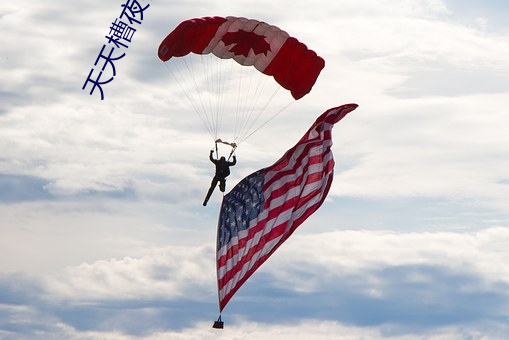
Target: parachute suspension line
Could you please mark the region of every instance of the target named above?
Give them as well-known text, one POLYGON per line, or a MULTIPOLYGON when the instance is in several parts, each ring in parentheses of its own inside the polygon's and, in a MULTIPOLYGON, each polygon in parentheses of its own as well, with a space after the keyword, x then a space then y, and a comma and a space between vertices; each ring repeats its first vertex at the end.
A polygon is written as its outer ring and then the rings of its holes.
MULTIPOLYGON (((216 139, 217 137, 217 126, 215 125, 215 121, 213 117, 214 112, 211 110, 212 106, 211 97, 209 93, 205 99, 208 99, 208 106, 209 110, 204 109, 206 110, 204 111, 208 112, 207 116, 210 121, 211 127, 212 132, 213 130, 213 138, 216 139)), ((201 61, 201 66, 205 71, 206 72, 201 73, 205 75, 205 79, 204 81, 206 85, 210 88, 211 84, 209 67, 209 64, 205 62, 205 59, 203 55, 200 55, 199 57, 201 61)))
POLYGON ((246 100, 245 95, 243 96, 242 92, 243 88, 243 81, 245 76, 244 73, 244 66, 241 66, 239 70, 240 74, 240 75, 237 82, 237 104, 235 117, 234 130, 234 134, 233 138, 234 142, 236 141, 240 133, 240 128, 242 121, 242 117, 241 117, 243 110, 243 103, 242 98, 244 97, 244 102, 246 100))
POLYGON ((239 69, 240 75, 237 80, 237 108, 235 113, 234 136, 233 141, 236 142, 243 140, 260 118, 262 116, 266 116, 267 108, 280 90, 280 86, 275 86, 274 79, 250 67, 244 66, 239 69))
POLYGON ((221 65, 217 62, 213 63, 210 56, 208 60, 210 65, 212 70, 207 72, 208 75, 212 77, 211 89, 214 89, 209 92, 209 97, 215 96, 214 101, 214 107, 211 107, 211 111, 214 115, 214 122, 216 130, 216 138, 219 137, 219 133, 221 130, 221 124, 222 118, 224 114, 223 103, 223 91, 221 87, 221 83, 223 76, 223 72, 221 69, 221 65), (216 71, 219 75, 216 77, 213 76, 216 71), (215 70, 211 67, 215 66, 215 70))
MULTIPOLYGON (((249 120, 251 108, 249 107, 249 103, 250 97, 254 96, 252 89, 252 84, 254 76, 253 77, 253 72, 251 72, 251 76, 242 77, 242 79, 248 80, 240 84, 245 94, 240 98, 243 98, 242 104, 239 108, 239 123, 237 132, 236 137, 240 138, 242 135, 243 129, 247 121, 249 120)), ((252 70, 246 70, 246 71, 254 71, 252 70)))
POLYGON ((241 116, 237 134, 238 138, 242 138, 249 131, 245 129, 253 119, 253 114, 256 109, 260 93, 261 84, 265 84, 267 77, 253 70, 252 71, 251 75, 248 79, 246 91, 249 95, 244 95, 244 101, 243 106, 240 110, 240 116, 241 116))
POLYGON ((262 73, 249 66, 238 65, 234 60, 217 58, 213 54, 201 55, 194 54, 187 58, 173 58, 167 61, 173 64, 164 63, 166 68, 214 141, 224 137, 233 144, 238 146, 275 118, 292 104, 293 99, 288 104, 282 103, 276 104, 280 109, 271 116, 271 111, 278 109, 272 104, 282 90, 281 86, 276 85, 273 78, 262 73), (227 116, 232 118, 228 136, 220 136, 223 123, 227 116))
POLYGON ((218 108, 217 123, 218 129, 218 133, 221 131, 223 123, 224 118, 227 111, 226 107, 228 103, 228 95, 227 97, 228 89, 228 80, 234 69, 234 64, 233 60, 215 59, 215 63, 217 67, 217 71, 219 75, 216 79, 217 81, 217 91, 216 91, 218 98, 217 106, 218 108))
MULTIPOLYGON (((211 97, 210 92, 202 91, 203 85, 202 77, 206 75, 206 81, 204 82, 210 83, 210 72, 202 72, 206 64, 202 61, 205 59, 202 54, 196 54, 192 53, 188 58, 177 58, 184 64, 187 71, 186 76, 192 79, 193 85, 191 88, 194 94, 194 100, 190 100, 192 106, 195 107, 199 104, 194 103, 195 100, 200 102, 201 110, 195 110, 198 114, 203 124, 206 128, 213 139, 213 140, 217 139, 218 129, 214 122, 217 122, 214 119, 211 101, 211 97), (206 108, 205 102, 207 98, 204 97, 206 92, 208 95, 208 99, 209 109, 206 108), (202 63, 201 64, 197 61, 199 55, 202 63), (198 79, 199 75, 201 79, 198 79)), ((193 44, 201 38, 197 36, 193 38, 193 44)), ((185 68, 181 67, 181 71, 185 68)), ((211 60, 210 55, 208 59, 211 60)), ((187 94, 187 91, 183 91, 187 94)))
POLYGON ((228 96, 229 91, 228 89, 235 64, 233 60, 217 58, 212 54, 200 55, 202 71, 203 71, 206 80, 197 92, 202 94, 203 97, 207 97, 209 106, 207 113, 211 123, 211 129, 214 133, 214 140, 217 140, 222 129, 224 120, 228 111, 227 106, 231 104, 232 98, 228 96))
POLYGON ((214 131, 214 137, 215 141, 219 137, 219 133, 221 129, 222 120, 224 116, 224 107, 223 77, 224 72, 221 68, 219 61, 214 58, 209 54, 205 55, 201 54, 200 57, 203 72, 206 77, 205 88, 200 93, 207 97, 209 106, 208 113, 210 118, 212 130, 214 131))
MULTIPOLYGON (((250 132, 263 114, 264 114, 274 98, 275 98, 277 94, 280 90, 282 88, 278 87, 277 86, 270 96, 261 109, 258 109, 258 112, 256 116, 249 121, 251 122, 248 127, 246 123, 244 136, 247 136, 241 141, 244 141, 249 136, 253 133, 250 133, 250 132)), ((289 106, 290 103, 285 106, 287 107, 285 107, 275 114, 275 116, 271 118, 270 117, 268 121, 262 123, 262 125, 255 130, 259 129, 271 120, 277 115, 289 106)), ((267 78, 265 78, 264 81, 264 85, 266 84, 267 78)), ((254 104, 253 107, 254 109, 254 104)))
POLYGON ((201 94, 199 90, 200 88, 199 84, 197 80, 196 68, 195 64, 191 58, 188 64, 187 58, 180 58, 183 62, 186 67, 191 79, 193 80, 194 86, 195 94, 200 103, 202 110, 204 119, 202 119, 208 130, 211 135, 215 137, 213 126, 214 126, 212 117, 210 117, 210 113, 207 109, 201 94))
MULTIPOLYGON (((195 85, 191 86, 195 89, 195 92, 187 90, 182 81, 170 68, 165 62, 166 67, 178 85, 193 108, 193 110, 200 120, 211 136, 213 136, 213 131, 209 120, 207 114, 204 104, 200 95, 196 90, 195 85)), ((182 65, 178 65, 177 61, 173 61, 173 65, 177 69, 182 70, 183 66, 182 65)), ((183 62, 185 63, 189 73, 195 73, 190 71, 189 72, 190 68, 184 60, 183 62)), ((192 75, 193 81, 196 85, 196 79, 192 75)))
POLYGON ((230 153, 227 160, 229 161, 233 155, 237 147, 238 146, 234 143, 233 143, 231 152, 230 153))
POLYGON ((250 133, 239 142, 238 144, 242 143, 254 134, 263 127, 274 119, 280 114, 293 104, 295 101, 296 100, 292 101, 291 101, 284 107, 277 112, 271 117, 253 131, 250 133))
MULTIPOLYGON (((210 127, 210 126, 204 118, 206 115, 205 110, 202 102, 202 113, 199 107, 193 99, 190 93, 185 88, 182 82, 179 78, 170 68, 166 62, 163 62, 166 68, 172 77, 175 82, 176 82, 193 108, 193 110, 201 120, 203 124, 211 135, 214 135, 210 127)), ((173 66, 178 69, 180 67, 176 64, 178 63, 172 59, 173 61, 173 66)))

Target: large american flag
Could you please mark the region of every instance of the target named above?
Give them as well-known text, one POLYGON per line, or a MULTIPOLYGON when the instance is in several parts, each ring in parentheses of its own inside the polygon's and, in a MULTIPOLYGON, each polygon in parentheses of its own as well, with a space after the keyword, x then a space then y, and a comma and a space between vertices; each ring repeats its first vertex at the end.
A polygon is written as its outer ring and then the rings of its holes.
POLYGON ((218 225, 217 246, 217 267, 219 302, 221 312, 234 294, 246 281, 296 229, 301 224, 324 202, 332 181, 334 162, 331 148, 332 144, 331 135, 333 125, 358 106, 355 104, 348 104, 330 109, 321 115, 296 145, 288 151, 273 165, 255 172, 242 180, 223 198, 218 225))

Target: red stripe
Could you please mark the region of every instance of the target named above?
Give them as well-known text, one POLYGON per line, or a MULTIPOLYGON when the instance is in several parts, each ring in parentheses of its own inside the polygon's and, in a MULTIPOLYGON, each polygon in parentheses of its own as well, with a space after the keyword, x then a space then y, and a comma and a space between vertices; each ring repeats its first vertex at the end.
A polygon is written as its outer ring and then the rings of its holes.
MULTIPOLYGON (((283 237, 274 246, 267 254, 263 255, 255 261, 253 265, 235 284, 220 300, 220 310, 222 311, 225 306, 236 292, 249 278, 279 247, 282 244, 290 237, 300 224, 301 224, 313 213, 319 208, 325 199, 325 194, 318 202, 307 209, 304 214, 293 222, 291 228, 287 230, 283 237)), ((235 274, 231 270, 228 275, 230 279, 227 280, 223 279, 218 281, 219 290, 222 290, 225 286, 235 274)), ((326 186, 328 188, 324 191, 327 193, 332 181, 331 177, 326 186)), ((248 262, 243 259, 242 263, 244 264, 248 262)), ((238 269, 235 273, 239 271, 238 269)))
MULTIPOLYGON (((249 270, 246 273, 243 277, 239 279, 229 292, 221 299, 219 303, 220 307, 220 311, 222 311, 226 305, 236 292, 249 278, 272 254, 277 248, 281 244, 278 244, 276 248, 275 246, 272 251, 266 255, 259 258, 255 265, 249 270)), ((223 288, 221 285, 219 289, 223 288)))
POLYGON ((299 157, 295 161, 291 168, 283 169, 277 171, 269 170, 267 174, 273 176, 264 184, 264 188, 267 188, 273 185, 273 183, 286 176, 295 173, 299 168, 303 168, 303 162, 305 164, 304 167, 307 165, 319 164, 324 156, 327 154, 327 150, 316 155, 310 155, 310 150, 318 147, 315 145, 309 145, 309 147, 306 147, 299 157), (308 158, 305 163, 304 158, 308 158))
POLYGON ((281 187, 277 189, 273 189, 268 199, 272 200, 285 195, 290 189, 297 187, 302 187, 302 184, 308 184, 314 181, 317 181, 321 179, 323 171, 321 172, 317 172, 312 174, 308 174, 308 170, 311 165, 322 163, 323 159, 325 158, 324 155, 320 155, 312 157, 314 161, 310 161, 303 169, 302 175, 294 179, 295 180, 285 182, 281 187), (305 181, 303 179, 307 177, 305 181))
POLYGON ((282 235, 285 231, 288 221, 287 221, 272 229, 270 233, 268 233, 261 237, 258 243, 252 247, 248 249, 247 253, 242 256, 237 263, 236 263, 228 270, 224 273, 223 277, 219 279, 219 286, 222 287, 234 277, 238 273, 242 270, 243 267, 253 259, 253 255, 262 250, 265 244, 282 235))
POLYGON ((328 177, 327 182, 324 189, 319 201, 315 204, 307 209, 305 213, 294 221, 294 224, 298 226, 302 223, 314 212, 322 205, 330 189, 330 187, 332 183, 333 178, 333 174, 331 173, 332 174, 328 177))
MULTIPOLYGON (((295 207, 303 199, 297 196, 286 201, 281 205, 271 208, 266 218, 260 221, 254 226, 248 229, 248 235, 238 240, 238 242, 233 249, 227 251, 227 254, 221 256, 217 261, 220 267, 224 266, 229 259, 238 254, 239 250, 244 248, 249 240, 253 238, 257 233, 263 230, 266 222, 276 217, 282 213, 295 207)), ((306 172, 293 182, 299 182, 307 176, 306 185, 315 182, 321 181, 326 173, 330 171, 335 162, 331 159, 327 164, 322 172, 315 173, 310 175, 306 172)), ((282 188, 287 190, 286 191, 278 192, 279 196, 284 195, 291 188, 282 188)), ((270 205, 270 201, 277 197, 272 195, 268 199, 267 209, 270 205)), ((302 205, 302 204, 298 205, 299 209, 302 205)), ((271 192, 276 192, 278 189, 271 192)))
MULTIPOLYGON (((310 148, 319 146, 323 145, 327 141, 331 141, 332 134, 331 133, 331 129, 333 125, 329 123, 325 123, 325 117, 321 116, 315 122, 311 127, 299 141, 296 145, 287 151, 276 163, 266 169, 270 171, 277 171, 281 170, 286 166, 287 166, 291 157, 294 156, 298 148, 304 145, 304 148, 299 152, 301 153, 308 154, 310 148), (310 136, 313 131, 318 136, 311 138, 310 136)), ((324 148, 328 148, 328 146, 324 146, 324 148)))
POLYGON ((265 244, 280 236, 284 234, 289 221, 285 221, 285 222, 271 229, 270 233, 268 233, 261 237, 258 243, 249 249, 247 253, 229 270, 218 280, 219 285, 220 289, 226 285, 237 273, 241 271, 244 265, 251 262, 253 255, 260 251, 265 244))
POLYGON ((253 227, 248 229, 248 235, 245 237, 238 240, 238 247, 230 252, 230 249, 228 249, 226 254, 217 259, 218 267, 224 266, 229 259, 238 254, 240 250, 245 248, 248 241, 253 238, 256 234, 264 229, 265 225, 266 219, 260 221, 253 227))
MULTIPOLYGON (((257 233, 263 231, 265 227, 267 221, 269 221, 276 216, 280 215, 282 211, 285 211, 292 208, 292 205, 284 207, 280 206, 270 211, 276 210, 281 207, 282 208, 278 210, 273 213, 269 212, 269 216, 261 220, 254 226, 248 230, 248 235, 238 241, 239 246, 236 252, 231 252, 227 251, 227 254, 220 257, 217 261, 220 265, 218 266, 221 267, 225 265, 227 261, 233 257, 233 255, 237 255, 240 249, 244 249, 249 241, 254 238, 257 233)), ((262 245, 267 243, 266 236, 262 236, 258 244, 263 243, 262 245)), ((277 226, 271 229, 278 229, 279 226, 277 226)), ((247 254, 250 254, 249 250, 247 254)), ((244 257, 248 255, 243 255, 244 257)))
MULTIPOLYGON (((282 170, 289 165, 289 161, 294 155, 295 157, 296 148, 292 149, 291 152, 287 152, 282 158, 273 165, 267 168, 267 173, 274 173, 272 177, 264 184, 264 189, 270 187, 274 182, 287 175, 296 171, 300 167, 302 167, 303 159, 307 157, 315 157, 310 155, 311 149, 322 146, 326 140, 318 140, 299 145, 305 145, 298 156, 293 162, 294 163, 292 167, 285 170, 282 170)), ((329 148, 329 146, 325 146, 325 151, 319 154, 321 155, 325 154, 329 148)))
MULTIPOLYGON (((297 196, 270 210, 267 218, 261 221, 255 226, 249 229, 248 236, 238 240, 238 246, 228 250, 226 255, 221 256, 218 260, 219 267, 226 265, 227 261, 237 255, 239 250, 245 247, 248 241, 253 238, 255 234, 263 230, 264 222, 275 218, 285 211, 292 209, 297 210, 303 206, 311 199, 322 192, 320 188, 303 197, 297 196)), ((220 285, 222 286, 238 273, 246 263, 248 263, 252 256, 258 251, 267 243, 278 237, 284 233, 284 229, 288 223, 292 221, 291 215, 289 220, 284 222, 271 230, 271 232, 261 237, 256 246, 249 249, 247 254, 243 254, 241 261, 237 262, 229 271, 225 273, 223 277, 220 281, 220 285)), ((306 183, 321 181, 333 166, 334 162, 331 159, 326 165, 322 172, 316 173, 309 175, 306 171, 297 181, 307 176, 306 183)), ((323 157, 317 156, 321 159, 323 157)))
MULTIPOLYGON (((318 147, 330 138, 326 139, 327 138, 321 139, 322 131, 315 130, 314 125, 313 128, 308 131, 304 137, 299 141, 299 143, 289 150, 275 163, 271 166, 267 168, 267 171, 279 171, 283 169, 288 165, 291 158, 296 153, 298 148, 304 146, 300 151, 300 155, 303 154, 309 154, 309 149, 313 147, 318 147), (314 130, 318 133, 318 136, 310 140, 309 135, 311 130, 314 130)), ((296 162, 298 158, 294 161, 296 162)))
MULTIPOLYGON (((262 249, 265 244, 282 235, 289 232, 286 229, 289 222, 295 228, 302 222, 298 222, 296 226, 292 217, 293 212, 289 220, 285 221, 281 224, 271 229, 270 232, 261 237, 257 244, 249 249, 247 253, 243 255, 241 259, 229 270, 227 271, 219 281, 220 288, 224 285, 239 272, 242 270, 243 266, 251 261, 252 256, 262 249)), ((286 205, 287 202, 281 206, 281 210, 277 209, 273 209, 274 213, 274 218, 279 215, 284 211, 291 209, 295 212, 296 211, 307 204, 312 199, 320 195, 320 202, 323 202, 326 193, 329 189, 323 190, 319 188, 302 197, 295 197, 289 205, 286 205)), ((226 256, 220 257, 221 263, 220 267, 224 266, 232 254, 228 251, 226 256)), ((319 173, 320 180, 324 179, 324 173, 319 173)), ((305 213, 308 217, 312 212, 308 213, 309 207, 305 213)), ((333 165, 333 161, 327 164, 333 165)), ((298 218, 299 221, 306 219, 298 218)), ((332 175, 328 170, 327 174, 332 175)), ((317 206, 315 204, 310 207, 317 206)), ((267 220, 271 220, 270 216, 267 220)), ((247 240, 243 242, 247 244, 247 240)))

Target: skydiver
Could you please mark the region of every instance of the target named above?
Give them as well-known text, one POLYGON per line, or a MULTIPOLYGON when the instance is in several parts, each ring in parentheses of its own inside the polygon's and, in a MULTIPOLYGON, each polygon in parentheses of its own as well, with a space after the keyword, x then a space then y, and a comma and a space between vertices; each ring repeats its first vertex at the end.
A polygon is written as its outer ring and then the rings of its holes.
POLYGON ((229 167, 236 165, 236 157, 237 156, 233 155, 233 161, 231 162, 227 161, 223 155, 219 160, 213 158, 214 150, 210 150, 209 160, 215 164, 215 175, 212 180, 211 185, 208 191, 202 206, 206 206, 208 201, 212 194, 218 182, 219 182, 219 187, 221 192, 225 192, 226 184, 226 177, 230 175, 230 171, 229 167))

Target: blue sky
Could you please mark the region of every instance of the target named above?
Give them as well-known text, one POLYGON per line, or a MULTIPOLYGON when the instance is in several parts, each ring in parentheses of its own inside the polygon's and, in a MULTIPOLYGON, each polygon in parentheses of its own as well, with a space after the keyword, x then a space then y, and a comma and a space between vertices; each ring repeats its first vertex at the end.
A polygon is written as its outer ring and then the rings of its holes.
POLYGON ((506 107, 509 99, 509 6, 502 1, 410 0, 389 1, 345 0, 308 2, 304 1, 140 1, 150 5, 123 58, 115 62, 117 73, 113 81, 103 87, 105 99, 82 88, 114 20, 120 15, 122 1, 54 1, 50 3, 22 0, 0 5, 1 50, 0 55, 0 338, 11 339, 497 339, 509 338, 509 174, 509 120, 506 107), (210 136, 191 110, 156 53, 158 44, 181 20, 209 15, 233 15, 259 19, 277 25, 302 41, 324 58, 327 63, 311 93, 292 105, 238 148, 238 163, 228 181, 228 188, 253 171, 271 164, 299 139, 318 115, 331 107, 353 102, 360 106, 334 127, 335 177, 328 199, 236 294, 224 311, 225 330, 210 329, 218 311, 215 275, 215 231, 221 196, 216 192, 206 209, 200 206, 214 170, 206 157, 212 145, 210 136))

